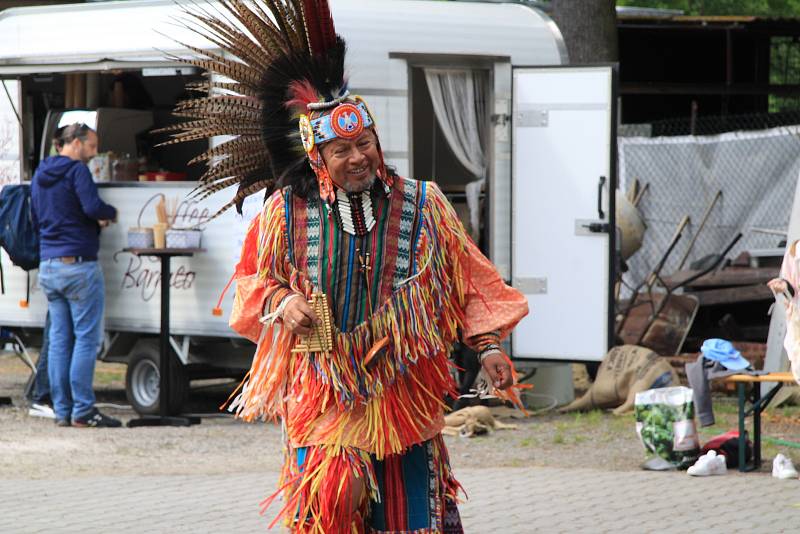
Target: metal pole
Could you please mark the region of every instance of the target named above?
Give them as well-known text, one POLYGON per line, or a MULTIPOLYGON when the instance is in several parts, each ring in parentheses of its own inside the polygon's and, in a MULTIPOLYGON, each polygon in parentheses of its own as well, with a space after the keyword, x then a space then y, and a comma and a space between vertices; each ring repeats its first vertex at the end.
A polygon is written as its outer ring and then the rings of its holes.
POLYGON ((650 185, 649 181, 640 189, 634 198, 632 202, 632 203, 634 207, 638 207, 639 204, 641 200, 645 193, 649 190, 650 185))
MULTIPOLYGON (((615 332, 615 336, 621 333, 625 323, 632 309, 637 305, 638 297, 642 288, 647 287, 646 293, 651 293, 653 285, 658 278, 658 275, 675 247, 680 239, 682 230, 689 222, 689 217, 688 215, 683 218, 671 240, 667 249, 658 263, 652 270, 648 277, 633 289, 633 294, 627 307, 624 311, 617 315, 619 318, 615 332)), ((657 315, 654 304, 650 303, 653 309, 653 316, 657 315)), ((645 330, 639 340, 640 342, 646 332, 645 330)))
POLYGON ((695 232, 678 266, 677 270, 681 269, 685 263, 699 235, 703 229, 711 213, 717 202, 722 195, 722 190, 718 190, 714 198, 706 210, 699 226, 695 232))
POLYGON ((668 249, 657 266, 652 272, 648 278, 646 284, 648 291, 651 290, 672 251, 680 239, 685 228, 691 221, 690 217, 686 214, 679 224, 670 242, 668 249))
POLYGON ((746 458, 745 452, 746 448, 745 410, 745 383, 741 382, 736 383, 737 388, 738 408, 738 419, 739 437, 738 441, 739 445, 738 451, 739 471, 743 472, 747 471, 746 458))
POLYGON ((787 230, 778 230, 766 228, 756 227, 751 227, 750 230, 752 232, 760 233, 785 237, 787 236, 787 230))
POLYGON ((160 356, 159 367, 160 378, 159 387, 159 414, 163 417, 169 416, 169 359, 170 355, 169 338, 169 327, 170 295, 169 288, 170 266, 170 256, 166 254, 161 254, 161 323, 159 341, 160 356))
POLYGON ((15 115, 19 125, 22 126, 22 123, 20 115, 16 108, 16 107, 4 80, 0 80, 0 83, 2 83, 4 90, 11 108, 15 115))
POLYGON ((761 395, 761 383, 752 383, 753 407, 753 447, 754 451, 753 462, 753 470, 759 470, 761 462, 761 395))

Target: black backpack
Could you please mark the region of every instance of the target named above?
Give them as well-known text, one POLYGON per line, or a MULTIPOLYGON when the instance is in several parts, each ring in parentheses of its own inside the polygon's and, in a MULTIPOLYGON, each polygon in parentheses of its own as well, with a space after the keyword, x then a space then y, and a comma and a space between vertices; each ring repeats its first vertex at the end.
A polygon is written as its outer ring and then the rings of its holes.
POLYGON ((39 267, 39 237, 38 232, 34 225, 30 185, 26 184, 4 186, 0 192, 0 246, 6 250, 13 264, 18 266, 27 271, 39 267))
MULTIPOLYGON (((40 260, 39 253, 39 234, 34 224, 30 185, 26 184, 5 185, 0 192, 0 245, 7 253, 12 263, 27 271, 37 268, 40 260)), ((4 283, 2 271, 2 266, 0 262, 0 289, 4 293, 4 283)))

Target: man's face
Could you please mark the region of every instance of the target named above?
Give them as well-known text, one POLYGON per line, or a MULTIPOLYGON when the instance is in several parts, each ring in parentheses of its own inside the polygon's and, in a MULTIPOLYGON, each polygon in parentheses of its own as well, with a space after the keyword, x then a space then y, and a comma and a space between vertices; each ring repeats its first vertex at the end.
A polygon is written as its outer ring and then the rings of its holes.
POLYGON ((97 155, 98 143, 98 136, 92 131, 90 131, 85 141, 75 140, 80 143, 79 156, 82 162, 86 163, 97 155))
POLYGON ((380 157, 375 134, 370 130, 365 130, 358 138, 351 140, 337 139, 322 146, 320 150, 333 182, 347 192, 359 192, 369 189, 373 184, 380 161, 380 157))

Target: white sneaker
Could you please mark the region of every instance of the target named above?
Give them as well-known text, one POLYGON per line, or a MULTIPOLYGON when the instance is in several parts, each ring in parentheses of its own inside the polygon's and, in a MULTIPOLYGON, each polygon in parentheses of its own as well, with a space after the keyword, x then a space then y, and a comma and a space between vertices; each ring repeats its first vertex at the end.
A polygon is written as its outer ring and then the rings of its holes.
POLYGON ((798 473, 790 459, 779 452, 774 459, 773 462, 772 476, 776 478, 784 480, 789 479, 794 479, 798 478, 798 473))
POLYGON ((55 412, 51 406, 43 403, 35 403, 34 401, 31 405, 28 412, 29 416, 40 417, 52 419, 55 419, 55 412))
POLYGON ((723 475, 727 473, 727 469, 725 457, 724 455, 717 455, 716 451, 712 450, 706 454, 699 457, 695 464, 688 468, 687 473, 692 476, 702 476, 723 475))

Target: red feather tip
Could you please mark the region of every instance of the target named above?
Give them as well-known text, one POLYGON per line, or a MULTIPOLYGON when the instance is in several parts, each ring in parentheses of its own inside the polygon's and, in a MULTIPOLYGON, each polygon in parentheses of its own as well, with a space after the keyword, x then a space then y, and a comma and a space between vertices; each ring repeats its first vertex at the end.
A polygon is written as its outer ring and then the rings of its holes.
POLYGON ((289 94, 290 98, 285 104, 286 108, 293 109, 300 113, 307 113, 307 104, 319 102, 319 94, 309 80, 291 82, 289 86, 289 94))
POLYGON ((303 0, 303 11, 311 52, 316 55, 324 54, 327 50, 335 45, 336 41, 336 36, 335 27, 327 0, 303 0))

